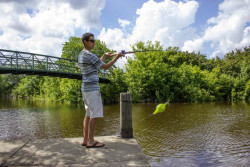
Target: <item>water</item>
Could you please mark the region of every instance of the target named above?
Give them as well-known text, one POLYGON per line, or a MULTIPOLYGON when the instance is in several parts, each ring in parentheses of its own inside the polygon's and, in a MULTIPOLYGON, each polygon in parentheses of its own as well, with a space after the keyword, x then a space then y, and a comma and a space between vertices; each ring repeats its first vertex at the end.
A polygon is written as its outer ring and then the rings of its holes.
MULTIPOLYGON (((151 104, 133 104, 133 124, 134 136, 142 149, 149 159, 152 166, 166 166, 205 167, 210 166, 221 167, 250 166, 250 104, 246 103, 174 103, 167 106, 166 112, 153 115, 152 114, 157 104, 149 103, 151 104)), ((0 106, 0 140, 27 139, 32 139, 66 137, 77 137, 82 136, 82 122, 85 112, 82 105, 67 105, 36 102, 25 100, 5 100, 1 99, 0 106)), ((96 135, 119 135, 120 108, 118 103, 114 105, 104 105, 104 118, 98 120, 96 132, 96 135)))

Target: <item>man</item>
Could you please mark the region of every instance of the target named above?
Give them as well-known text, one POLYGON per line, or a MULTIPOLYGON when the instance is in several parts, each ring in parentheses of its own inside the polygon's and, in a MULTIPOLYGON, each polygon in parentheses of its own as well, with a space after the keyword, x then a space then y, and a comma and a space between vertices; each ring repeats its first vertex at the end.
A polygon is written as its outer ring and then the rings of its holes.
POLYGON ((86 113, 83 123, 84 128, 83 133, 84 137, 82 146, 86 146, 88 148, 103 147, 104 145, 103 143, 94 140, 94 132, 98 116, 99 117, 103 117, 103 108, 99 84, 98 69, 102 68, 103 69, 108 70, 122 55, 122 53, 117 54, 116 56, 111 53, 105 53, 100 59, 94 54, 90 52, 95 46, 95 42, 94 35, 90 33, 85 33, 82 37, 82 41, 84 45, 84 49, 80 52, 78 61, 81 69, 82 75, 82 94, 85 107, 86 113), (115 56, 115 58, 106 64, 104 62, 107 57, 111 57, 115 56))

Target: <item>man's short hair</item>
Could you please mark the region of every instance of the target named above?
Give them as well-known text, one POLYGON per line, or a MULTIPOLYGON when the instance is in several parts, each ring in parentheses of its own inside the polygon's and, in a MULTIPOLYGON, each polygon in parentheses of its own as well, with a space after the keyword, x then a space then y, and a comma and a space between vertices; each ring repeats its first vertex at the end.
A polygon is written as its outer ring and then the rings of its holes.
POLYGON ((84 33, 82 36, 82 41, 84 45, 84 40, 87 40, 87 42, 92 35, 93 37, 95 36, 91 33, 84 33))

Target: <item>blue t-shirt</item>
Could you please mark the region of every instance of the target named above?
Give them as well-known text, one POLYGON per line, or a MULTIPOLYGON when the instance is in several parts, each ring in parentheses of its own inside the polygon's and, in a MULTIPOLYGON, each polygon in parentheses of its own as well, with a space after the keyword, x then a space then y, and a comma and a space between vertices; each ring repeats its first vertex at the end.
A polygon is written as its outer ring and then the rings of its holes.
POLYGON ((91 91, 100 90, 99 84, 98 69, 100 69, 104 64, 104 62, 94 54, 86 50, 84 50, 80 52, 78 62, 81 70, 82 76, 82 92, 86 92, 91 91))

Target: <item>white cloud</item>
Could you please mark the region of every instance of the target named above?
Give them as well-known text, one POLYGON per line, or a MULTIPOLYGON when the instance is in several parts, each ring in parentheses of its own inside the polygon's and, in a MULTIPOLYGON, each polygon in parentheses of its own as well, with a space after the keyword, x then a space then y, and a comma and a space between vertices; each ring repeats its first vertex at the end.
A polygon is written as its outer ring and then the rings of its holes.
POLYGON ((46 0, 40 1, 36 0, 32 1, 24 0, 19 1, 9 0, 11 1, 3 0, 0 3, 1 6, 0 11, 0 22, 5 24, 0 24, 0 44, 0 48, 6 49, 17 50, 60 56, 62 51, 63 44, 70 36, 75 34, 75 29, 79 28, 86 31, 91 28, 100 26, 100 22, 99 18, 101 14, 101 10, 104 8, 105 0, 95 0, 91 1, 83 0, 67 0, 63 1, 57 0, 46 0))
POLYGON ((111 30, 118 32, 119 30, 118 36, 123 37, 126 42, 122 42, 126 45, 119 44, 120 48, 128 48, 129 44, 134 44, 138 41, 161 41, 164 46, 182 46, 185 40, 190 39, 194 36, 195 30, 191 25, 195 20, 195 14, 197 10, 199 5, 196 1, 189 1, 185 3, 181 2, 177 3, 171 0, 167 0, 160 2, 156 2, 151 0, 143 4, 142 8, 138 9, 137 12, 138 17, 137 17, 135 26, 130 34, 126 34, 120 29, 109 29, 106 31, 102 31, 98 38, 105 41, 108 47, 112 47, 115 45, 112 43, 120 43, 120 38, 114 38, 115 33, 114 36, 110 36, 111 30))
POLYGON ((202 40, 204 39, 199 38, 193 41, 191 40, 188 40, 185 42, 183 48, 182 46, 182 50, 191 52, 193 51, 197 51, 195 52, 200 51, 203 49, 202 46, 204 41, 202 40))
POLYGON ((182 46, 185 40, 190 39, 194 35, 195 29, 190 26, 195 20, 195 14, 197 10, 199 5, 196 1, 189 1, 185 3, 181 2, 177 3, 170 0, 166 0, 158 3, 152 0, 151 0, 143 4, 142 8, 137 10, 137 14, 140 16, 136 19, 136 23, 131 36, 131 40, 134 44, 137 41, 146 41, 150 40, 155 41, 161 41, 164 46, 182 46))
POLYGON ((108 43, 108 48, 110 48, 117 51, 124 49, 129 49, 128 44, 126 41, 125 37, 124 39, 124 34, 122 30, 117 28, 112 29, 108 29, 102 28, 101 32, 98 37, 100 39, 106 43, 107 45, 108 43))
POLYGON ((119 18, 118 20, 118 24, 119 23, 121 27, 125 28, 126 26, 130 24, 131 23, 127 20, 124 20, 119 18))
POLYGON ((250 0, 242 0, 238 1, 232 0, 226 0, 219 5, 219 11, 217 17, 212 17, 207 21, 208 25, 202 37, 197 38, 192 41, 186 41, 182 49, 185 50, 191 51, 192 49, 197 51, 203 47, 199 45, 206 42, 210 42, 211 48, 214 50, 210 57, 215 57, 217 56, 222 57, 226 53, 231 51, 237 48, 240 48, 245 46, 250 45, 250 26, 246 27, 247 22, 250 22, 250 0))
POLYGON ((103 29, 102 30, 98 38, 102 40, 106 43, 108 47, 112 49, 119 50, 124 49, 129 50, 132 48, 129 46, 134 44, 138 41, 145 41, 143 42, 152 41, 160 41, 165 47, 172 46, 177 46, 181 47, 186 40, 191 40, 195 34, 195 29, 191 26, 195 21, 195 14, 199 6, 196 1, 178 2, 173 1, 169 0, 165 0, 161 2, 156 2, 152 0, 147 1, 149 2, 145 2, 141 8, 137 10, 136 14, 138 15, 136 22, 133 28, 131 33, 125 33, 127 32, 125 28, 121 29, 116 28, 107 30, 103 29))
MULTIPOLYGON (((124 34, 122 30, 117 28, 112 29, 108 29, 102 28, 101 32, 98 37, 98 39, 100 39, 106 43, 108 47, 109 48, 116 51, 117 53, 121 51, 122 50, 128 50, 130 49, 129 44, 124 37, 124 34)), ((123 68, 124 64, 126 63, 126 59, 124 58, 120 59, 119 59, 116 64, 118 67, 123 68)))

